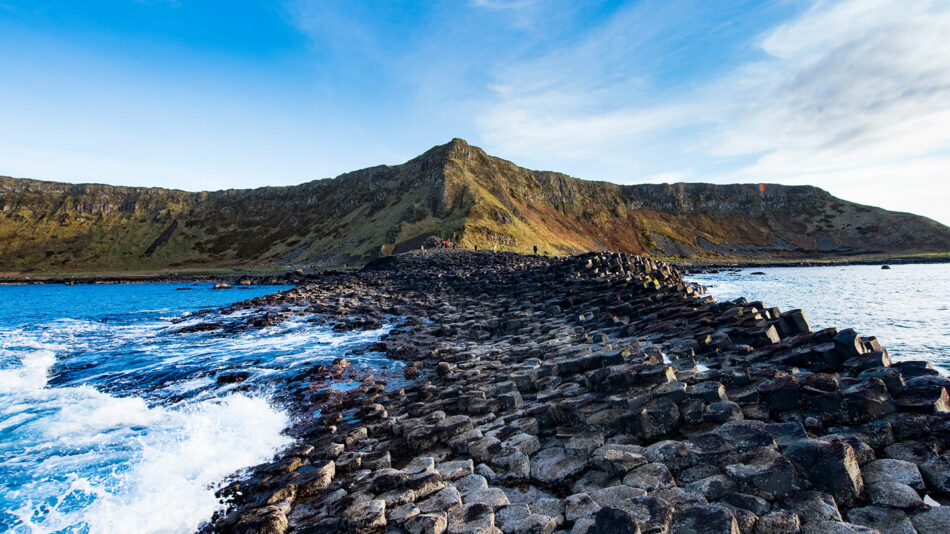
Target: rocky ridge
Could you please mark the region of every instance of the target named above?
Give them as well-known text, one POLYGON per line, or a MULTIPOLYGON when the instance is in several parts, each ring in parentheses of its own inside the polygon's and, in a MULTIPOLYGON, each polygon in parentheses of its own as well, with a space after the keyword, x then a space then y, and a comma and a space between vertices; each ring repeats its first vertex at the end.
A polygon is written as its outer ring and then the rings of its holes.
MULTIPOLYGON (((296 386, 314 415, 292 429, 298 444, 220 492, 232 505, 204 529, 224 533, 396 532, 417 533, 838 533, 900 532, 925 534, 950 532, 950 490, 950 404, 947 379, 925 362, 892 362, 877 341, 848 329, 812 331, 801 310, 783 311, 744 299, 719 303, 683 281, 675 267, 651 259, 624 254, 596 253, 557 259, 516 255, 444 251, 407 254, 374 262, 360 273, 333 273, 289 291, 250 301, 241 306, 317 314, 343 328, 374 327, 387 318, 404 317, 376 348, 406 363, 403 379, 365 376, 360 387, 345 393, 296 386)), ((323 377, 346 373, 345 360, 315 370, 323 377)))
POLYGON ((491 155, 456 138, 402 164, 377 166, 295 186, 204 192, 47 182, 0 177, 0 272, 21 273, 113 272, 214 267, 314 269, 360 265, 377 257, 417 249, 428 240, 450 240, 463 247, 528 253, 536 245, 549 254, 567 254, 608 249, 664 257, 692 258, 704 261, 727 258, 768 259, 835 258, 873 254, 908 255, 950 252, 950 228, 927 218, 846 202, 816 187, 767 184, 720 185, 696 183, 623 185, 582 180, 554 172, 529 170, 491 155))

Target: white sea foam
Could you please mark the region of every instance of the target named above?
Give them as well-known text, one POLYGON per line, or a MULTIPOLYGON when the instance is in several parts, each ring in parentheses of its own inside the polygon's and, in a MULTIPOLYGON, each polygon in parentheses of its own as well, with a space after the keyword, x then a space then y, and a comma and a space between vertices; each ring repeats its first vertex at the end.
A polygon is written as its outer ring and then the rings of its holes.
POLYGON ((134 532, 149 533, 191 532, 220 506, 212 490, 215 483, 237 470, 266 460, 290 440, 281 431, 289 425, 288 417, 261 398, 238 395, 176 407, 150 407, 138 397, 119 398, 99 392, 90 386, 45 388, 47 372, 56 360, 50 351, 28 352, 19 368, 0 370, 0 429, 4 430, 3 440, 17 447, 23 454, 0 457, 0 467, 30 469, 29 478, 17 492, 28 494, 30 500, 12 513, 19 519, 12 532, 47 533, 87 526, 90 533, 134 532))
MULTIPOLYGON (((192 532, 220 507, 213 490, 228 475, 266 460, 291 440, 281 432, 290 425, 287 415, 272 406, 265 396, 276 383, 271 377, 278 374, 294 375, 296 366, 342 357, 348 345, 369 342, 387 330, 337 333, 302 316, 262 329, 252 329, 226 336, 173 333, 184 325, 149 317, 124 316, 104 318, 98 317, 61 318, 33 323, 0 325, 0 472, 11 474, 0 485, 0 531, 35 534, 67 532, 122 532, 151 533, 192 532), (247 372, 247 380, 239 384, 217 384, 219 374, 234 371, 247 372)), ((380 357, 371 354, 349 357, 357 363, 374 364, 380 357)), ((203 315, 188 318, 196 323, 211 319, 203 315)))
POLYGON ((55 362, 55 354, 47 349, 28 352, 21 360, 21 365, 17 368, 0 370, 0 394, 33 391, 43 388, 46 384, 49 370, 55 362))
POLYGON ((264 461, 289 440, 280 434, 288 424, 287 417, 273 409, 264 399, 235 395, 218 402, 204 402, 180 411, 162 409, 160 425, 144 439, 141 454, 133 470, 122 477, 119 490, 101 496, 81 514, 92 532, 111 532, 134 531, 146 533, 180 532, 193 531, 201 521, 207 520, 220 505, 209 487, 236 470, 264 461))

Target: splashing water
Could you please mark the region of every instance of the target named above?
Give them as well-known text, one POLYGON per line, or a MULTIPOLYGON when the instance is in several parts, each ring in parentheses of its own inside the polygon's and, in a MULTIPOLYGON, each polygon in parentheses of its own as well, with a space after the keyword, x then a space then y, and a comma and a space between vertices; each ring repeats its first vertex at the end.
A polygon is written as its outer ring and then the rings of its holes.
MULTIPOLYGON (((196 285, 192 291, 175 292, 175 286, 160 283, 107 286, 0 286, 0 301, 21 303, 17 308, 0 311, 0 530, 18 533, 192 532, 221 506, 213 492, 227 475, 267 460, 291 440, 281 432, 291 424, 289 415, 271 400, 274 379, 295 373, 301 366, 328 361, 378 338, 385 330, 345 334, 334 333, 324 326, 301 319, 225 337, 208 333, 174 334, 182 326, 168 321, 208 305, 218 306, 281 289, 274 287, 237 292, 212 292, 209 285, 196 285), (217 383, 215 375, 240 369, 248 377, 242 384, 217 383)), ((356 358, 358 365, 395 365, 371 354, 356 358)))

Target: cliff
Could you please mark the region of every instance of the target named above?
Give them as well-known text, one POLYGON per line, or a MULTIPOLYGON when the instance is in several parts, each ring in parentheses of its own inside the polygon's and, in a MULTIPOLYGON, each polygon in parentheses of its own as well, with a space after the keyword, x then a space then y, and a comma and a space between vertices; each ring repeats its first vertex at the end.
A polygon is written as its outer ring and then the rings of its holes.
POLYGON ((260 268, 290 266, 321 267, 360 263, 375 257, 418 247, 435 234, 464 246, 528 252, 537 244, 544 252, 557 254, 607 249, 669 257, 710 259, 743 258, 771 259, 870 254, 913 254, 950 251, 950 229, 930 219, 847 202, 814 187, 765 184, 717 185, 696 183, 623 185, 581 180, 559 173, 524 169, 456 139, 403 164, 378 166, 295 186, 193 193, 159 188, 136 188, 89 184, 69 184, 0 177, 0 271, 45 272, 128 270, 234 266, 260 268))

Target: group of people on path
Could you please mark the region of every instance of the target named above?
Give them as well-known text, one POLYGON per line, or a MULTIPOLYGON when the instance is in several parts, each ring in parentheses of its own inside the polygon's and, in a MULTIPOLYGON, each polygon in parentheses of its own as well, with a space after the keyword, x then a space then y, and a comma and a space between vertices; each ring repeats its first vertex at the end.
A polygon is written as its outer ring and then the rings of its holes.
MULTIPOLYGON (((453 249, 457 248, 454 242, 445 241, 441 241, 438 246, 438 248, 443 249, 449 248, 453 249)), ((536 243, 533 247, 533 251, 534 255, 539 255, 539 248, 536 243)), ((420 251, 425 253, 426 249, 424 244, 420 246, 420 251)), ((497 245, 494 245, 492 251, 493 254, 497 254, 497 245)), ((478 246, 476 244, 473 251, 478 252, 478 246)))

